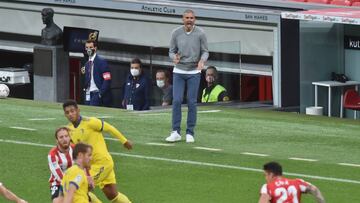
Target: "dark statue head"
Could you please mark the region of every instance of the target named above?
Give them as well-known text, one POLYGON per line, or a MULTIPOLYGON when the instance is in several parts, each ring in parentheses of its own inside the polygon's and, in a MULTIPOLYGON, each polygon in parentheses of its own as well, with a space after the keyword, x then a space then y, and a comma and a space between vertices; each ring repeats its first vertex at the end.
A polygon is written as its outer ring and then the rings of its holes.
POLYGON ((43 24, 46 24, 47 25, 53 22, 54 10, 51 8, 44 8, 41 13, 42 17, 43 24))
POLYGON ((46 24, 45 28, 42 29, 41 36, 41 44, 46 45, 61 45, 62 43, 62 31, 60 27, 55 24, 53 20, 54 14, 54 10, 51 8, 45 8, 41 10, 42 20, 45 25, 46 24))

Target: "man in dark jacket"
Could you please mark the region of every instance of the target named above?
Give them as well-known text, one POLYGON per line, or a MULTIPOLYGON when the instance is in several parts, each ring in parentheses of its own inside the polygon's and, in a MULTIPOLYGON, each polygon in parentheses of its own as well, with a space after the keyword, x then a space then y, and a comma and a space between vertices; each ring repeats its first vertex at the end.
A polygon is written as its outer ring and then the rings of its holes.
POLYGON ((85 89, 86 94, 85 103, 86 105, 99 106, 111 106, 111 93, 110 89, 111 81, 111 74, 107 63, 104 59, 97 55, 96 50, 97 52, 97 42, 95 41, 88 40, 85 45, 85 49, 89 57, 88 61, 85 65, 85 89))
POLYGON ((123 87, 124 87, 123 94, 123 99, 122 103, 123 107, 124 108, 128 110, 135 110, 139 111, 144 110, 149 110, 149 106, 150 86, 151 88, 150 80, 146 77, 144 73, 143 73, 141 60, 137 58, 136 58, 131 61, 130 73, 127 78, 126 82, 123 87))

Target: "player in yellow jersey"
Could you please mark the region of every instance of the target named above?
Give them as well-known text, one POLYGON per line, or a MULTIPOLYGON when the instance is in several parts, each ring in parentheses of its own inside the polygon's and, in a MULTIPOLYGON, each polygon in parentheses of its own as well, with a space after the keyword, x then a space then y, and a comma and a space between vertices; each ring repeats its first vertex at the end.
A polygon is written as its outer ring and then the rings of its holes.
POLYGON ((64 203, 89 203, 89 198, 88 194, 89 190, 89 185, 87 177, 84 169, 90 167, 90 163, 92 154, 92 148, 90 145, 82 143, 77 143, 73 151, 73 156, 75 164, 66 171, 64 175, 61 183, 64 197, 64 203))
POLYGON ((132 143, 114 127, 108 123, 93 117, 87 118, 80 116, 80 110, 76 102, 71 99, 63 104, 64 114, 71 123, 67 126, 70 130, 70 135, 73 143, 83 142, 93 146, 93 157, 91 163, 90 174, 93 178, 96 186, 99 186, 107 198, 109 200, 113 203, 130 203, 130 200, 123 194, 117 190, 114 168, 114 163, 112 158, 108 151, 102 132, 106 132, 119 139, 126 149, 132 149, 132 143))

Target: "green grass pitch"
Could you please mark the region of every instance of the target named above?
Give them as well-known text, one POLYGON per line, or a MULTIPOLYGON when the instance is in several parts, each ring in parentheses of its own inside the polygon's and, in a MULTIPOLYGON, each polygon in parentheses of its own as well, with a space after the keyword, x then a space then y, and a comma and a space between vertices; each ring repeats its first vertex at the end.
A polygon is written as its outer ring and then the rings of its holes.
MULTIPOLYGON (((172 146, 155 146, 147 143, 165 143, 164 138, 170 133, 171 110, 141 113, 121 110, 80 106, 82 114, 86 116, 105 116, 104 120, 114 125, 134 143, 134 149, 128 152, 118 141, 106 140, 109 150, 113 153, 119 190, 124 193, 135 203, 219 203, 244 203, 257 202, 261 185, 265 182, 261 167, 265 162, 275 160, 283 165, 285 172, 300 174, 301 178, 318 186, 329 203, 360 202, 360 167, 339 165, 339 163, 360 164, 360 126, 358 121, 323 117, 314 117, 296 114, 257 109, 235 109, 223 107, 199 107, 198 122, 196 129, 196 143, 188 144, 183 141, 172 146), (203 147, 220 149, 223 151, 209 151, 196 149, 193 147, 203 147), (292 157, 318 160, 314 162, 288 159, 292 157), (244 152, 270 155, 265 157, 246 155, 244 152), (221 110, 212 112, 207 110, 221 110)), ((54 145, 54 129, 67 123, 60 104, 13 99, 0 99, 0 181, 17 194, 32 203, 41 203, 50 202, 49 186, 48 184, 49 172, 47 164, 48 145, 54 145), (10 128, 19 127, 37 129, 33 131, 10 128), (50 120, 28 120, 33 118, 53 118, 50 120)), ((106 202, 104 195, 96 188, 95 193, 106 202)), ((183 130, 185 127, 186 109, 183 113, 183 130)), ((316 202, 304 196, 303 202, 316 202)), ((1 197, 0 202, 6 202, 1 197)))

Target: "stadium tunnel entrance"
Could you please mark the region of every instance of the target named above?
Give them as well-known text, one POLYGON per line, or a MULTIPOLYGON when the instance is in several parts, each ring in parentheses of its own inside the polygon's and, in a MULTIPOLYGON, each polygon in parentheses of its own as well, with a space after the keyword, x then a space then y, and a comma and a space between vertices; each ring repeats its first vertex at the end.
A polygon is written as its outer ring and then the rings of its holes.
MULTIPOLYGON (((295 23, 299 23, 299 52, 298 59, 300 62, 300 112, 305 114, 305 108, 314 105, 315 95, 315 90, 313 82, 324 81, 332 81, 331 73, 345 74, 351 81, 360 81, 360 73, 358 70, 360 53, 358 44, 360 40, 360 10, 353 8, 332 8, 330 9, 324 9, 293 12, 283 12, 282 17, 284 21, 295 23)), ((354 88, 354 86, 349 86, 344 88, 332 88, 332 96, 330 109, 332 110, 331 116, 338 116, 342 117, 341 113, 344 109, 341 109, 342 94, 348 89, 354 88)), ((328 89, 319 88, 317 96, 318 105, 324 107, 327 113, 328 105, 328 89)), ((347 110, 343 113, 345 117, 353 117, 353 111, 347 110)))

